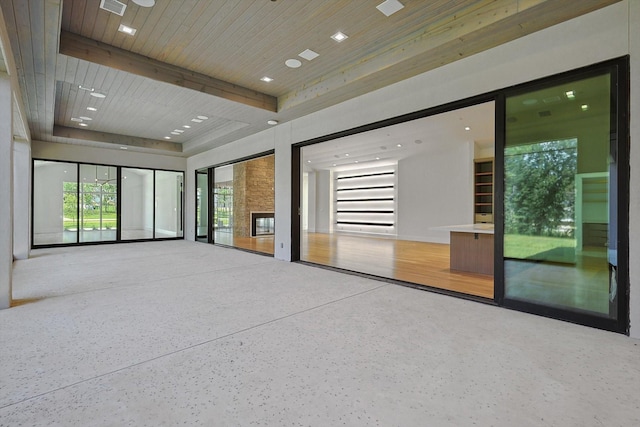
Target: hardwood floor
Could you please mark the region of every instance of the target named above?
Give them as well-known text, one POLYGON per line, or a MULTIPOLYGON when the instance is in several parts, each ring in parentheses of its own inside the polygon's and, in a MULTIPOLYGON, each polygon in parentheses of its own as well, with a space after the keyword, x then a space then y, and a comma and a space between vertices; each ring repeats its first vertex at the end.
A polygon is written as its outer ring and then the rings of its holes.
POLYGON ((234 237, 232 233, 220 232, 216 232, 214 238, 216 243, 239 248, 273 255, 274 253, 274 236, 272 235, 256 237, 234 237))
POLYGON ((493 276, 451 271, 449 267, 449 245, 442 244, 348 235, 315 233, 303 233, 302 238, 301 259, 305 261, 381 276, 492 299, 494 295, 493 276))

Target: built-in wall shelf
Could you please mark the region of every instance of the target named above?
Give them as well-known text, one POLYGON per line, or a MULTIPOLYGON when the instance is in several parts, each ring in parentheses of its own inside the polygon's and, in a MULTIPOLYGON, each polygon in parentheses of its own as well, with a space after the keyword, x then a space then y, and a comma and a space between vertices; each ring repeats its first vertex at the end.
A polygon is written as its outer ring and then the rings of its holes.
POLYGON ((395 228, 395 202, 396 198, 395 171, 396 165, 388 166, 335 172, 335 178, 334 193, 335 197, 334 224, 337 231, 373 233, 382 233, 386 234, 393 233, 395 228))
POLYGON ((368 178, 378 176, 394 176, 396 172, 383 172, 379 173, 374 173, 358 175, 340 176, 336 177, 336 180, 343 180, 361 178, 368 178))
POLYGON ((493 179, 494 181, 494 158, 489 159, 476 159, 474 162, 474 223, 493 223, 493 206, 494 202, 493 198, 494 190, 493 179))

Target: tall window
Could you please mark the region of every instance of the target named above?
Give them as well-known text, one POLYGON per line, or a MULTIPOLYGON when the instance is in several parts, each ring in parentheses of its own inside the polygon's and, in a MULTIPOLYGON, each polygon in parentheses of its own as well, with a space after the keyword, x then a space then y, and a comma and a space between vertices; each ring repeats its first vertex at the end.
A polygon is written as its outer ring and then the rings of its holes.
POLYGON ((526 92, 507 97, 504 160, 504 278, 506 300, 535 307, 547 307, 556 311, 595 318, 616 319, 618 315, 618 223, 617 210, 618 190, 616 176, 618 157, 616 95, 610 72, 603 72, 526 92))
POLYGON ((139 240, 183 237, 183 172, 159 171, 103 165, 83 164, 41 160, 34 160, 33 187, 33 246, 58 245, 110 241, 139 240))

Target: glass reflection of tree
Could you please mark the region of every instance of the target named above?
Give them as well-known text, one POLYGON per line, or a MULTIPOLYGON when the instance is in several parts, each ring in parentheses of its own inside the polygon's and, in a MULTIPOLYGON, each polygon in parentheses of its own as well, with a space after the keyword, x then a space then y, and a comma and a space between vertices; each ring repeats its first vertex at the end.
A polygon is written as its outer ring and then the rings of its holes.
POLYGON ((504 193, 505 231, 505 257, 523 259, 551 259, 561 262, 573 262, 575 246, 575 177, 577 170, 577 139, 569 139, 514 146, 505 148, 505 188, 504 193))

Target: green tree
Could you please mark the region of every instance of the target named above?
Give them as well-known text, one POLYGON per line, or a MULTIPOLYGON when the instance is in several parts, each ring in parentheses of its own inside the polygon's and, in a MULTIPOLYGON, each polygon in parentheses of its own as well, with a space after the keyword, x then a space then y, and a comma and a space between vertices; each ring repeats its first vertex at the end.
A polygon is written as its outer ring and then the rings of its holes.
POLYGON ((577 169, 577 139, 570 139, 509 147, 505 149, 505 233, 544 236, 568 235, 563 226, 563 220, 574 218, 575 206, 575 176, 577 169))

